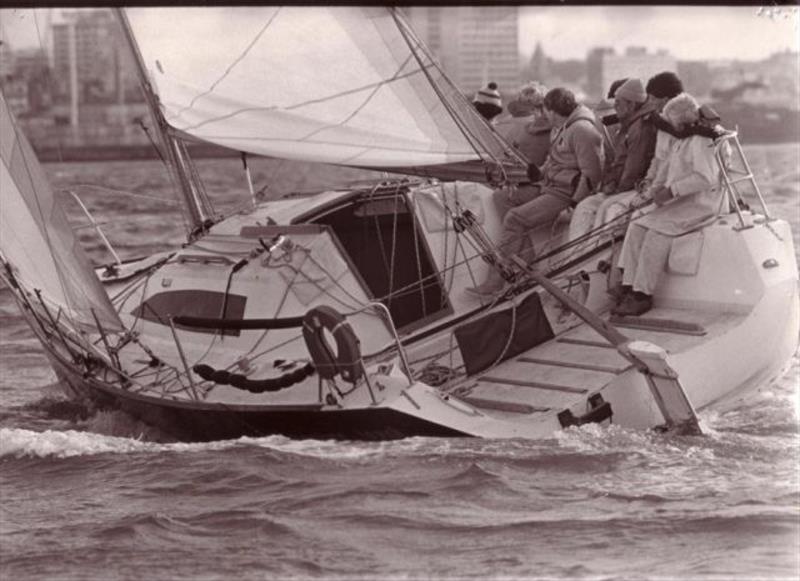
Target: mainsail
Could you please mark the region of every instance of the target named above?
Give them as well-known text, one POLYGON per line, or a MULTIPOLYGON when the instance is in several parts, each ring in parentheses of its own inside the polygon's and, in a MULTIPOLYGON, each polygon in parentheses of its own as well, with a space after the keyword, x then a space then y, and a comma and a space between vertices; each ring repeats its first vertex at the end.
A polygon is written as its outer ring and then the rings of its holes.
POLYGON ((28 291, 39 290, 49 306, 60 310, 75 323, 96 328, 94 314, 106 330, 120 330, 124 328, 107 295, 73 233, 63 210, 54 198, 53 193, 33 150, 11 115, 4 96, 0 92, 0 253, 11 268, 15 278, 28 291))
POLYGON ((283 158, 380 169, 425 168, 428 175, 435 175, 434 166, 457 167, 465 162, 484 161, 525 166, 512 149, 489 128, 428 55, 395 9, 374 7, 267 7, 139 8, 125 11, 167 123, 181 134, 243 152, 283 158))

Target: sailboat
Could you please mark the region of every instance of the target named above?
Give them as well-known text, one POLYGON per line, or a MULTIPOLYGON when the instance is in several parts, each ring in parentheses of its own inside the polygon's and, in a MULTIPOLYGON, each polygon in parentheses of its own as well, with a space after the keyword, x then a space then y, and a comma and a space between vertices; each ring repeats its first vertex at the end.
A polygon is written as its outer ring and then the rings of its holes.
POLYGON ((277 434, 298 438, 388 439, 412 436, 508 438, 550 438, 557 430, 594 423, 692 434, 701 433, 700 410, 730 406, 783 372, 797 347, 800 313, 797 269, 789 224, 770 215, 734 131, 715 140, 720 166, 720 212, 711 223, 681 240, 646 317, 610 317, 609 268, 615 261, 630 213, 569 242, 562 221, 531 233, 535 260, 503 255, 494 246, 502 223, 491 198, 492 188, 525 180, 526 161, 479 117, 396 9, 373 7, 268 7, 224 9, 223 19, 209 18, 209 8, 117 10, 160 135, 160 146, 190 223, 185 244, 136 260, 96 269, 84 254, 5 98, 0 101, 0 256, 3 276, 68 394, 99 406, 120 409, 180 439, 196 441, 277 434), (192 141, 211 143, 251 156, 267 156, 382 170, 387 178, 270 200, 259 199, 226 217, 216 214, 185 147, 192 141), (508 281, 503 293, 486 298, 464 292, 496 268, 508 281))

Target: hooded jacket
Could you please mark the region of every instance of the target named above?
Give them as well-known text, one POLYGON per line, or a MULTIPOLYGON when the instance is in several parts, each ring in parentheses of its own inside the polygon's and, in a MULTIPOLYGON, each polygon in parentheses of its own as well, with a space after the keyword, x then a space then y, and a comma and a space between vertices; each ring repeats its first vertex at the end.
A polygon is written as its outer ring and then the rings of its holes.
POLYGON ((542 192, 566 198, 575 203, 594 193, 601 182, 603 163, 603 138, 596 126, 596 118, 589 108, 579 104, 562 125, 554 128, 551 134, 551 143, 548 157, 542 169, 542 192))
POLYGON ((662 186, 669 187, 673 195, 673 199, 651 211, 636 221, 642 225, 659 233, 670 236, 678 236, 695 230, 714 218, 721 207, 723 193, 719 181, 720 170, 715 157, 715 145, 710 138, 695 135, 684 139, 671 138, 669 142, 669 153, 651 188, 662 186))

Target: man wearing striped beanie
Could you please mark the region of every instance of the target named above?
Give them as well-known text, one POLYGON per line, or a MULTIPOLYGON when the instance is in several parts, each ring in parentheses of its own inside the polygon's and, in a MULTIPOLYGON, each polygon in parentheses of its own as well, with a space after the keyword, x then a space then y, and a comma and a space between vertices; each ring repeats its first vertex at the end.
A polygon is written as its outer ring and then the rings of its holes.
POLYGON ((475 95, 473 99, 473 104, 478 112, 489 122, 502 112, 502 102, 500 94, 497 89, 497 84, 493 82, 489 82, 486 86, 480 89, 475 95))

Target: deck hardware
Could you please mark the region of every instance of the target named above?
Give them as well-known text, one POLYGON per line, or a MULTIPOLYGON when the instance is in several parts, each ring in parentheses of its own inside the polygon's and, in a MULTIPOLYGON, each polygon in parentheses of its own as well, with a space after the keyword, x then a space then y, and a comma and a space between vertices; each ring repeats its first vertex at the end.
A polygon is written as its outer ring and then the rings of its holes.
POLYGON ((612 315, 609 319, 610 322, 618 327, 622 327, 651 330, 649 331, 657 332, 702 336, 707 334, 707 330, 701 325, 697 323, 663 318, 632 316, 620 315, 612 315))
POLYGON ((772 268, 778 267, 779 266, 779 262, 775 259, 774 258, 770 258, 763 261, 762 266, 767 269, 772 268))
POLYGON ((599 423, 612 418, 613 412, 609 402, 605 402, 601 394, 595 393, 588 398, 587 402, 590 409, 587 413, 577 417, 567 408, 557 414, 558 420, 563 429, 574 425, 579 426, 591 423, 599 423))
POLYGON ((586 393, 588 390, 584 388, 547 383, 545 382, 520 380, 509 378, 490 376, 481 376, 478 381, 502 384, 513 385, 530 388, 579 394, 586 393))
POLYGON ((205 265, 213 264, 226 265, 224 266, 236 264, 235 262, 227 257, 214 255, 200 254, 184 254, 178 256, 178 263, 183 264, 185 263, 190 264, 197 263, 205 265))

